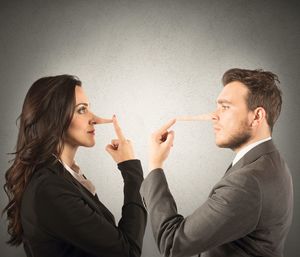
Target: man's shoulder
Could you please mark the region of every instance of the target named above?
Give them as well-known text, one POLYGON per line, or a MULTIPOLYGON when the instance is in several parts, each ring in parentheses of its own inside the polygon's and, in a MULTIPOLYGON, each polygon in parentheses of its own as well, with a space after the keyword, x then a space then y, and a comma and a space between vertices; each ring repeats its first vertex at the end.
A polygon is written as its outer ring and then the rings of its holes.
POLYGON ((277 150, 263 154, 256 159, 249 163, 237 169, 229 175, 234 176, 230 179, 236 179, 250 181, 254 181, 258 184, 259 188, 265 188, 265 186, 270 185, 270 181, 274 185, 281 185, 283 180, 284 181, 290 178, 290 172, 288 167, 284 160, 281 156, 278 150, 277 150))
POLYGON ((282 173, 282 171, 287 169, 287 166, 284 160, 277 149, 274 151, 263 154, 257 158, 257 159, 241 168, 241 171, 246 172, 253 174, 260 175, 260 174, 269 175, 271 176, 272 174, 280 172, 282 173))

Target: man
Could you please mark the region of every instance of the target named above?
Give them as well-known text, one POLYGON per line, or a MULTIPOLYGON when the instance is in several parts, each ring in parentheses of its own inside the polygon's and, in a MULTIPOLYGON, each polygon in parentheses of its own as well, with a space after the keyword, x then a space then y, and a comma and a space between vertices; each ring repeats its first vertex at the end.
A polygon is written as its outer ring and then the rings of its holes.
POLYGON ((169 189, 163 169, 163 164, 166 159, 173 144, 174 131, 167 131, 177 120, 172 120, 152 135, 150 149, 149 167, 151 171, 143 183, 141 189, 141 194, 150 217, 153 233, 160 252, 165 256, 191 256, 196 254, 207 257, 242 257, 253 256, 276 257, 283 256, 284 243, 292 220, 293 198, 292 179, 288 168, 272 141, 271 136, 273 127, 280 113, 282 101, 281 92, 275 83, 280 81, 274 73, 259 70, 230 69, 223 75, 223 83, 224 87, 217 100, 217 109, 212 115, 216 143, 219 147, 231 149, 236 152, 235 158, 223 177, 212 189, 207 200, 192 214, 185 218, 177 213, 176 204, 169 189))

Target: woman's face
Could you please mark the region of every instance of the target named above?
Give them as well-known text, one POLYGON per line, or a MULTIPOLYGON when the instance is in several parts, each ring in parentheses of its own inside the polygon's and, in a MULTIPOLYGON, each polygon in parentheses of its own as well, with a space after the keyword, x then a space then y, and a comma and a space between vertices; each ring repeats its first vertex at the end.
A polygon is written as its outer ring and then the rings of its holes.
POLYGON ((75 86, 75 95, 76 101, 73 118, 69 127, 66 134, 66 143, 73 147, 83 146, 87 147, 91 147, 95 145, 94 114, 90 110, 90 105, 88 99, 83 90, 81 86, 75 86))

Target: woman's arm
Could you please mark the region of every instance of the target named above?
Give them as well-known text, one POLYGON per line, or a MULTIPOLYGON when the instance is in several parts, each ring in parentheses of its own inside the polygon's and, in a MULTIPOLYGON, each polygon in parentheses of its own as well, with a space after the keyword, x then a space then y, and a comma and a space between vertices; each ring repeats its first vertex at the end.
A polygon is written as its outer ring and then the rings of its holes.
POLYGON ((119 167, 124 178, 124 205, 122 211, 122 217, 119 223, 118 227, 107 220, 101 212, 91 207, 78 192, 78 189, 59 176, 52 174, 39 181, 35 196, 35 213, 37 213, 38 224, 43 230, 53 236, 53 238, 60 239, 69 243, 79 248, 88 253, 98 256, 107 256, 111 257, 122 256, 141 256, 142 240, 144 234, 146 221, 146 213, 141 201, 141 198, 138 191, 143 178, 141 165, 138 159, 120 163, 119 167))
POLYGON ((138 252, 140 255, 141 253, 143 238, 145 231, 146 224, 147 218, 147 213, 143 205, 140 193, 139 192, 141 185, 143 181, 143 173, 141 164, 139 160, 128 160, 118 164, 118 167, 121 171, 124 181, 124 204, 122 208, 122 217, 119 223, 119 228, 125 230, 128 239, 131 243, 137 245, 129 251, 131 252, 130 256, 137 256, 138 252), (138 251, 136 253, 131 251, 138 251))

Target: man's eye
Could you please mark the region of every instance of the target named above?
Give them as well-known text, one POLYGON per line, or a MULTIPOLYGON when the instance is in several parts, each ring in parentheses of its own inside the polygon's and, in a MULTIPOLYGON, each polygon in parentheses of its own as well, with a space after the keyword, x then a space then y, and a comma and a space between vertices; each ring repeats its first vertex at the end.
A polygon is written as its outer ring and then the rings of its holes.
POLYGON ((230 109, 229 108, 229 106, 227 106, 223 105, 222 108, 224 110, 230 109))

